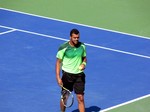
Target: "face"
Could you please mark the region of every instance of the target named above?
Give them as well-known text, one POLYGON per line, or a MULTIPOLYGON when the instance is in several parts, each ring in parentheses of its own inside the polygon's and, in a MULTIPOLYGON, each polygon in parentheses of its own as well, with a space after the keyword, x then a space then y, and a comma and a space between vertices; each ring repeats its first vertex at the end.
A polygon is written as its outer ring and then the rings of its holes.
POLYGON ((79 40, 80 36, 79 38, 80 35, 79 34, 75 34, 73 33, 70 38, 71 43, 74 45, 78 44, 79 40))

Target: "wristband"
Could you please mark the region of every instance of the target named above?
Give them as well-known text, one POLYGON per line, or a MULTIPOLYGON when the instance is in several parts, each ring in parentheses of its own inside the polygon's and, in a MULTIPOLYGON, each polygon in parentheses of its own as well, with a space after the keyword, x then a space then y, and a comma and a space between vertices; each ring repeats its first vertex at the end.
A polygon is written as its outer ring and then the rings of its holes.
POLYGON ((82 62, 82 65, 83 63, 86 67, 86 62, 82 62))

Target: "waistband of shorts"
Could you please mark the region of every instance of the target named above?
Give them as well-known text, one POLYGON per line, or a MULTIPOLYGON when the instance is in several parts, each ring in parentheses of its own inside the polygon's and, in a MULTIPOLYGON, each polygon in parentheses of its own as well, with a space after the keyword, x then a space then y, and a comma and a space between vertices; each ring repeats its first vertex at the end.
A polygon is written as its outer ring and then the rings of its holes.
POLYGON ((69 75, 78 76, 85 75, 84 72, 79 73, 75 74, 66 72, 67 71, 62 70, 63 75, 65 73, 69 75))

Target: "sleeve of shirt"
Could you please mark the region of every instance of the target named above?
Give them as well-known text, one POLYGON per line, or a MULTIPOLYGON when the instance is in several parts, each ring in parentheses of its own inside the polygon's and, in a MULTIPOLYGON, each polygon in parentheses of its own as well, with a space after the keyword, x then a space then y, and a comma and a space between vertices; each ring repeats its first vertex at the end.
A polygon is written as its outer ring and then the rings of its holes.
POLYGON ((61 59, 63 59, 65 51, 65 49, 62 49, 60 47, 57 53, 56 58, 61 59))
POLYGON ((87 46, 83 45, 84 50, 83 55, 83 57, 86 57, 86 47, 87 46))

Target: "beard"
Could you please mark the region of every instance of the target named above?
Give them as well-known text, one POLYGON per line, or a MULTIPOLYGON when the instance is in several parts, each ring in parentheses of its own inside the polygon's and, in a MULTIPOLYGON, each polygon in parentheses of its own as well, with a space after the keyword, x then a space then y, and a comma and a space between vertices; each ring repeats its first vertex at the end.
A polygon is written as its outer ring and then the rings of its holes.
POLYGON ((77 40, 78 41, 73 41, 71 42, 75 45, 77 45, 79 41, 77 40))

